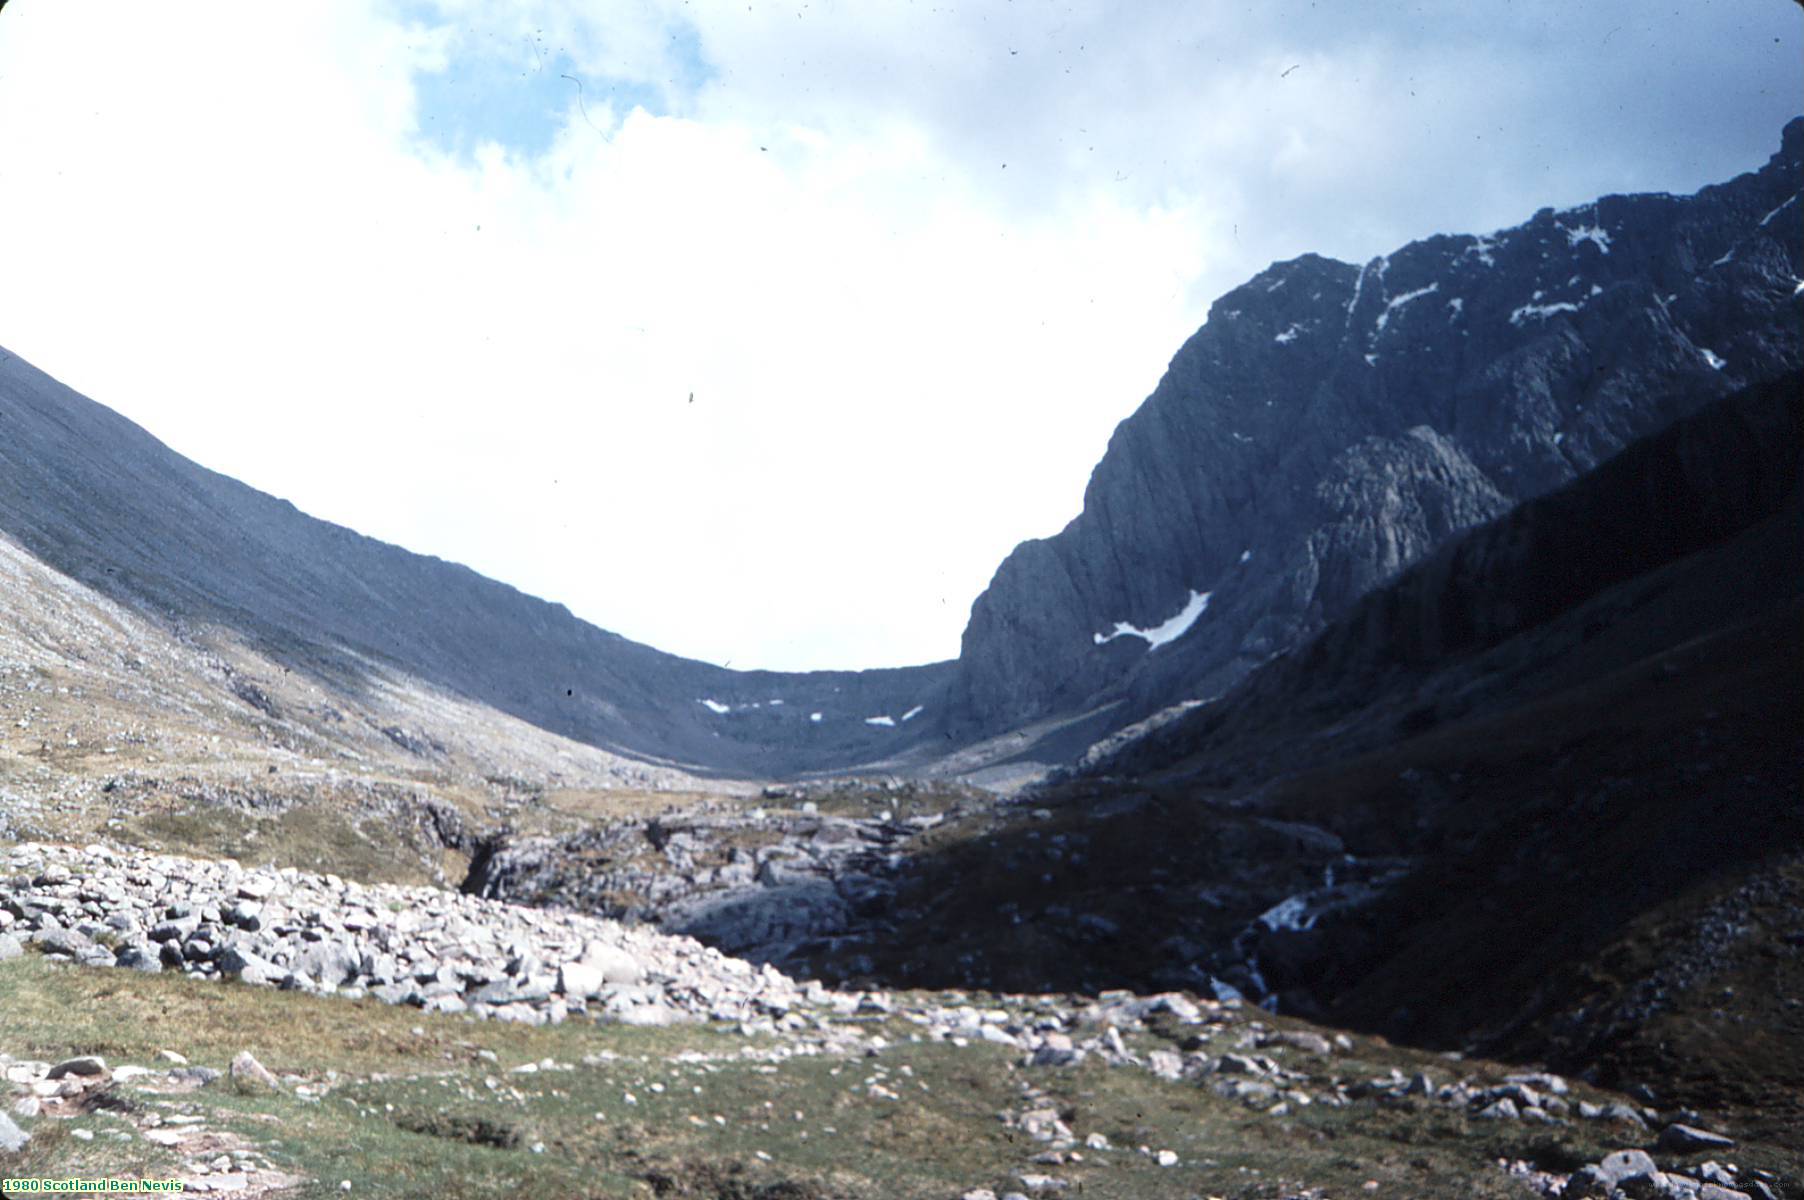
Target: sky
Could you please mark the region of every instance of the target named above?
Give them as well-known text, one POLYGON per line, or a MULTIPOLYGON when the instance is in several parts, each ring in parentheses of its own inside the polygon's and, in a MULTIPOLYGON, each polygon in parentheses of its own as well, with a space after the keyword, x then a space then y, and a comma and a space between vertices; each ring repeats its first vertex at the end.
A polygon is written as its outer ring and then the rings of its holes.
POLYGON ((1804 12, 1787 0, 1330 4, 1144 0, 716 3, 711 0, 323 0, 281 5, 228 0, 11 0, 0 15, 0 345, 142 425, 183 455, 371 536, 467 564, 640 642, 736 668, 854 668, 952 658, 973 601, 1015 543, 1055 533, 1079 511, 1089 471, 1217 297, 1274 261, 1313 251, 1360 262, 1433 232, 1485 232, 1611 191, 1690 191, 1763 164, 1804 95, 1804 12))

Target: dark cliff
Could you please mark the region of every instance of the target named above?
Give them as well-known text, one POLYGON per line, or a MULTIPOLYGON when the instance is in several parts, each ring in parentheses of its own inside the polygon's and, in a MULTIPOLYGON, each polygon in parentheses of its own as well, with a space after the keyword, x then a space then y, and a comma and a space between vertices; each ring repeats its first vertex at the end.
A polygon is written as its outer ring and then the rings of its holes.
POLYGON ((1804 488, 1804 374, 1795 372, 1727 396, 1628 448, 1587 475, 1457 538, 1364 597, 1308 644, 1257 670, 1221 699, 1092 758, 1083 774, 1143 776, 1173 771, 1221 782, 1298 769, 1319 757, 1343 758, 1440 724, 1612 672, 1652 653, 1796 601, 1804 591, 1804 488))
POLYGON ((1181 348, 1155 392, 1118 430, 1092 476, 1082 514, 1057 536, 1018 547, 973 607, 948 708, 956 730, 986 732, 1117 699, 1116 725, 1179 699, 1216 695, 1261 662, 1306 640, 1366 592, 1457 533, 1566 482, 1715 397, 1803 364, 1804 119, 1788 125, 1781 149, 1764 168, 1690 196, 1610 196, 1576 210, 1544 210, 1520 226, 1485 236, 1433 236, 1359 267, 1310 255, 1274 266, 1213 304, 1208 323, 1181 348), (1130 635, 1098 641, 1122 625, 1151 632, 1206 593, 1206 605, 1182 635, 1157 645, 1130 635))

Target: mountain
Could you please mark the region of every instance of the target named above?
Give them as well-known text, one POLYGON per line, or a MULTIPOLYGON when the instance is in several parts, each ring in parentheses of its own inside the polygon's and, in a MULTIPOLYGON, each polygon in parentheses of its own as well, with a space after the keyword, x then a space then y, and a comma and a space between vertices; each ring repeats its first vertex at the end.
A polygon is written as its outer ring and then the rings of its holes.
MULTIPOLYGON (((957 661, 903 669, 798 673, 729 671, 641 646, 467 569, 360 536, 186 460, 131 423, 10 356, 0 363, 0 531, 36 562, 167 632, 226 630, 279 673, 294 672, 344 700, 378 694, 377 679, 400 678, 616 758, 623 773, 677 767, 717 777, 764 778, 853 771, 1028 778, 1167 708, 1215 697, 1257 665, 1300 645, 1369 591, 1453 536, 1566 482, 1715 397, 1804 363, 1800 119, 1766 167, 1690 197, 1621 195, 1490 235, 1430 237, 1359 268, 1312 255, 1274 266, 1218 301, 1147 402, 1119 427, 1090 482, 1083 511, 1060 535, 1016 548, 975 603, 957 661)), ((426 747, 451 735, 424 715, 396 744, 426 747)))
POLYGON ((943 688, 947 665, 892 670, 802 673, 732 671, 659 652, 579 620, 561 605, 542 601, 455 564, 415 554, 307 516, 293 506, 184 459, 130 422, 11 356, 0 364, 0 531, 54 570, 171 628, 215 626, 231 629, 274 662, 356 694, 381 670, 392 670, 573 740, 644 762, 687 764, 704 771, 756 776, 847 765, 888 752, 903 717, 943 688))
POLYGON ((1804 373, 1795 372, 1716 400, 1571 483, 1458 537, 1366 596, 1306 645, 1257 669, 1218 700, 1183 713, 1033 790, 1013 814, 945 823, 929 832, 885 879, 886 900, 818 946, 811 967, 904 985, 1009 991, 1238 990, 1287 1011, 1421 1045, 1550 1064, 1684 1108, 1734 1110, 1746 1130, 1767 1129, 1804 1154, 1804 1011, 1804 809, 1798 804, 1804 725, 1804 373))
MULTIPOLYGON (((1578 477, 1628 444, 1730 391, 1804 364, 1804 204, 1804 120, 1792 121, 1765 167, 1691 196, 1614 195, 1573 210, 1543 210, 1521 225, 1485 236, 1432 236, 1358 267, 1312 255, 1277 264, 1216 302, 1148 400, 1118 427, 1088 486, 1082 513, 1055 537, 1018 546, 974 605, 951 688, 947 717, 961 739, 1027 724, 1061 712, 1107 709, 1083 734, 1118 728, 1173 702, 1217 696, 1258 664, 1302 643, 1371 589, 1454 535, 1578 477)), ((1073 749, 1069 740, 1034 752, 1051 762, 1073 749)))

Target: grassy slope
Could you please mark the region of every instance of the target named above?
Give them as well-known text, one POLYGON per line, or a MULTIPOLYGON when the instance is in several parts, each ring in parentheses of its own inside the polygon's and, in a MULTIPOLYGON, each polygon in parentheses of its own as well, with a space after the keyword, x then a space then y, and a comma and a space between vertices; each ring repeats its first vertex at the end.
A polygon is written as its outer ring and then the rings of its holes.
MULTIPOLYGON (((397 1197, 634 1197, 662 1195, 771 1200, 884 1197, 939 1199, 979 1185, 1008 1191, 1016 1171, 1042 1171, 1081 1182, 1085 1197, 1181 1200, 1200 1195, 1264 1199, 1315 1186, 1342 1195, 1375 1181, 1377 1195, 1502 1198, 1529 1194, 1495 1166, 1500 1157, 1566 1168, 1636 1140, 1621 1128, 1589 1123, 1562 1129, 1470 1121, 1459 1111, 1415 1101, 1311 1106, 1274 1118, 1190 1084, 1161 1081, 1143 1070, 1090 1063, 1074 1069, 1019 1068, 1004 1049, 907 1041, 914 1027, 897 1020, 884 1030, 895 1042, 875 1057, 808 1056, 769 1064, 740 1056, 774 1044, 703 1028, 645 1030, 589 1025, 534 1029, 422 1015, 412 1010, 135 973, 60 967, 31 955, 0 966, 0 1044, 17 1058, 102 1053, 113 1063, 146 1062, 165 1047, 217 1068, 248 1047, 272 1068, 327 1090, 322 1099, 236 1096, 220 1087, 163 1097, 132 1082, 115 1086, 136 1111, 96 1111, 68 1120, 29 1122, 35 1139, 23 1157, 0 1163, 0 1175, 169 1175, 179 1163, 171 1151, 109 1136, 150 1112, 203 1114, 210 1129, 231 1131, 283 1171, 310 1179, 294 1195, 336 1195, 340 1180, 352 1181, 351 1195, 397 1197), (1036 1168, 1028 1160, 1043 1147, 997 1119, 997 1112, 1055 1106, 1080 1137, 1102 1132, 1118 1149, 1087 1152, 1083 1164, 1036 1168), (1163 1169, 1137 1147, 1175 1150, 1181 1165, 1163 1169), (515 1073, 508 1068, 549 1058, 574 1069, 515 1073), (876 1080, 901 1096, 892 1100, 869 1090, 876 1080)), ((1361 1038, 1353 1053, 1321 1058, 1283 1047, 1265 1051, 1310 1077, 1309 1090, 1398 1070, 1497 1078, 1499 1067, 1459 1063, 1361 1038)), ((1230 1050, 1253 1018, 1290 1028, 1298 1024, 1243 1012, 1207 1039, 1230 1050)), ((1739 1161, 1784 1170, 1783 1156, 1750 1146, 1739 1161)), ((1129 1038, 1141 1050, 1164 1044, 1151 1034, 1129 1038)))

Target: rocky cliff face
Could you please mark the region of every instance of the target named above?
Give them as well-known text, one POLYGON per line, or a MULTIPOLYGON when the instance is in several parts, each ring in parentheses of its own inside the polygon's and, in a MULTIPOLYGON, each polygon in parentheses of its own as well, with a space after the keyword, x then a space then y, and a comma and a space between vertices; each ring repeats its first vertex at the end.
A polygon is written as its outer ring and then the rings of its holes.
POLYGON ((1254 666, 1310 637, 1364 593, 1459 532, 1577 477, 1639 438, 1731 390, 1803 364, 1804 121, 1793 121, 1766 167, 1692 196, 1610 196, 1578 209, 1541 211, 1522 225, 1485 236, 1435 236, 1359 267, 1311 255, 1276 265, 1213 304, 1208 322, 1178 353, 1152 397, 1118 428, 1087 489, 1083 513, 1057 536, 1017 547, 973 607, 947 709, 954 730, 990 732, 1115 698, 1121 722, 1181 698, 1215 695, 1254 666))
POLYGON ((1794 372, 1730 395, 1636 444, 1585 476, 1454 539, 1360 599, 1310 643, 1253 673, 1225 697, 1088 756, 1078 774, 1139 777, 1191 769, 1215 781, 1255 779, 1303 767, 1319 754, 1345 757, 1462 717, 1622 670, 1658 648, 1681 645, 1797 600, 1803 587, 1795 564, 1804 535, 1804 374, 1794 372), (1698 558, 1710 547, 1725 547, 1708 563, 1698 558))

